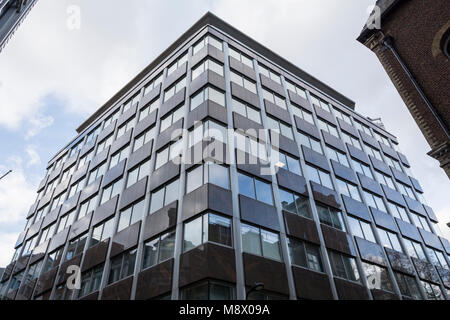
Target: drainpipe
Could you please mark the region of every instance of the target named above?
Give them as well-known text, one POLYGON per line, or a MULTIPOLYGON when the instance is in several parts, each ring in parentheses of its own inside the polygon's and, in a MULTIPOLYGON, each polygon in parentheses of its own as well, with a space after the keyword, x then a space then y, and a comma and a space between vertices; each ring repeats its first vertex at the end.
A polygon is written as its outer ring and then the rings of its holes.
POLYGON ((383 32, 382 33, 383 37, 382 44, 385 49, 389 49, 392 53, 415 88, 431 113, 437 121, 445 133, 448 139, 450 139, 450 134, 448 129, 438 114, 435 109, 427 98, 422 90, 403 61, 394 47, 394 38, 391 36, 385 36, 383 32))

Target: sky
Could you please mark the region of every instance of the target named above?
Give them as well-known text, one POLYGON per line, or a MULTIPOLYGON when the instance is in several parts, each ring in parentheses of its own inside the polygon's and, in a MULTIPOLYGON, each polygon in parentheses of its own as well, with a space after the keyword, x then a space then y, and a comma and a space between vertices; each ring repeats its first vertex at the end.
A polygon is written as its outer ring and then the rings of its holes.
POLYGON ((356 40, 375 0, 258 0, 209 0, 169 1, 135 0, 124 1, 112 0, 57 0, 39 0, 0 55, 0 175, 12 168, 12 173, 0 181, 0 267, 10 262, 18 235, 24 228, 27 212, 35 200, 37 187, 44 176, 47 162, 76 135, 76 128, 91 114, 101 106, 202 16, 209 10, 259 42, 356 102, 356 111, 372 118, 381 117, 387 130, 398 138, 402 152, 406 155, 425 192, 425 197, 439 218, 442 232, 450 239, 450 229, 444 223, 450 221, 449 180, 436 161, 426 154, 430 149, 399 95, 375 55, 356 40))

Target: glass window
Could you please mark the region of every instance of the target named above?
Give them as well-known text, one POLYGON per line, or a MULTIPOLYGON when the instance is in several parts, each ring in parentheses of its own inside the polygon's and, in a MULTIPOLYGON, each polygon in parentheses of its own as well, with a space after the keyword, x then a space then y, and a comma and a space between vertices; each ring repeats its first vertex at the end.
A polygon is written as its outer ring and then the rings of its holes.
POLYGON ((238 172, 239 193, 246 196, 266 203, 270 205, 273 205, 272 187, 271 184, 264 182, 260 180, 238 172))
POLYGON ((125 112, 133 106, 134 106, 139 103, 140 99, 140 92, 138 92, 131 98, 126 102, 124 103, 123 112, 123 113, 125 112))
POLYGON ((100 287, 101 279, 103 274, 104 264, 102 264, 98 266, 82 273, 81 276, 81 288, 79 296, 82 297, 87 295, 93 292, 98 290, 100 287))
POLYGON ((113 134, 110 134, 109 136, 104 139, 98 144, 96 152, 96 155, 103 151, 104 150, 109 146, 112 144, 113 140, 113 134))
POLYGON ((181 137, 180 139, 176 141, 172 141, 169 145, 156 153, 156 155, 155 170, 159 168, 165 164, 169 161, 173 160, 178 157, 181 156, 182 150, 181 151, 183 141, 181 137))
POLYGON ((308 122, 309 123, 314 125, 314 121, 313 118, 312 113, 305 109, 292 103, 292 100, 291 103, 291 108, 293 115, 298 117, 308 122))
POLYGON ((119 179, 111 184, 105 188, 104 188, 100 204, 102 204, 111 199, 117 195, 118 195, 121 193, 123 185, 123 179, 119 179))
POLYGON ((138 221, 144 216, 145 200, 141 200, 126 209, 121 211, 119 217, 118 229, 117 232, 119 232, 128 227, 132 225, 138 221))
POLYGON ((320 141, 317 140, 308 135, 299 132, 300 142, 303 145, 321 154, 323 154, 323 151, 321 146, 320 141))
POLYGON ((348 217, 348 221, 350 229, 353 235, 367 240, 376 243, 376 242, 370 223, 368 223, 359 219, 349 216, 348 217))
POLYGON ((281 79, 280 75, 276 73, 270 69, 265 66, 261 65, 259 65, 259 72, 263 75, 281 85, 281 79))
POLYGON ((185 109, 183 104, 170 113, 160 120, 160 133, 167 129, 173 124, 177 122, 179 120, 183 118, 185 109))
POLYGON ((133 249, 118 256, 113 258, 111 261, 109 274, 108 283, 109 284, 113 283, 129 276, 133 274, 135 266, 136 254, 136 249, 133 249))
POLYGON ((281 256, 279 239, 279 235, 262 229, 245 224, 241 224, 241 228, 243 247, 243 251, 253 254, 258 255, 277 260, 281 260, 281 256))
POLYGON ((352 160, 353 167, 355 171, 372 179, 374 179, 374 178, 371 171, 369 166, 361 162, 360 162, 353 159, 352 160))
POLYGON ((431 230, 428 223, 426 218, 420 215, 413 212, 410 212, 415 225, 418 227, 423 229, 429 232, 431 232, 431 230))
POLYGON ((421 300, 422 298, 416 281, 415 278, 398 272, 394 271, 394 274, 401 293, 402 295, 407 296, 413 298, 417 300, 421 300))
POLYGON ((147 268, 162 262, 169 259, 173 257, 174 253, 175 239, 175 231, 170 231, 159 236, 149 241, 144 244, 143 261, 143 269, 147 268))
POLYGON ((219 64, 216 62, 210 59, 206 59, 192 69, 192 80, 196 79, 196 78, 204 72, 210 70, 218 74, 223 77, 224 75, 223 69, 223 65, 219 64))
POLYGON ((245 152, 266 162, 268 158, 267 155, 266 143, 262 140, 258 140, 251 135, 243 132, 237 129, 234 133, 235 144, 235 148, 245 152))
POLYGON ((139 181, 150 174, 150 159, 142 163, 130 171, 129 170, 128 177, 126 187, 127 188, 139 181))
POLYGON ((233 98, 232 101, 233 111, 259 124, 261 124, 261 115, 259 111, 244 103, 240 101, 233 98))
POLYGON ((97 205, 98 195, 96 195, 81 203, 77 219, 79 220, 80 219, 88 214, 93 211, 94 211, 97 205))
POLYGON ((362 201, 358 190, 356 186, 338 178, 336 178, 338 189, 340 193, 360 202, 362 201))
POLYGON ((267 117, 267 121, 268 129, 274 130, 278 133, 292 140, 294 139, 293 135, 292 128, 291 126, 284 123, 271 117, 267 117))
POLYGON ((144 96, 154 89, 161 83, 162 83, 163 74, 161 73, 154 78, 147 84, 145 85, 144 90, 144 96))
POLYGON ((181 91, 186 85, 186 79, 184 76, 183 78, 179 80, 174 84, 172 86, 165 90, 164 95, 164 102, 166 102, 167 101, 177 93, 181 91))
POLYGON ((321 257, 318 246, 311 244, 305 242, 294 238, 288 238, 288 246, 290 258, 292 264, 310 269, 321 272, 323 272, 321 257))
POLYGON ((286 80, 286 83, 287 89, 295 93, 301 97, 305 99, 307 99, 306 92, 306 90, 302 88, 297 85, 294 84, 289 81, 286 80))
POLYGON ((384 174, 380 172, 375 170, 375 175, 379 183, 383 184, 394 190, 395 190, 395 186, 393 181, 391 177, 384 174))
POLYGON ((188 147, 191 147, 198 143, 202 141, 208 141, 215 140, 219 141, 223 143, 227 143, 227 129, 226 127, 215 122, 210 120, 208 120, 201 123, 197 123, 194 129, 189 132, 189 143, 188 147))
POLYGON ((134 127, 134 123, 135 121, 134 117, 128 120, 118 128, 116 139, 116 140, 128 131, 134 127))
POLYGON ((380 197, 374 194, 367 192, 363 190, 364 197, 367 203, 367 205, 374 208, 384 212, 387 212, 386 208, 383 201, 382 197, 380 197))
POLYGON ((339 151, 326 145, 327 154, 329 158, 347 167, 349 167, 349 163, 346 154, 339 151))
POLYGON ((318 118, 318 125, 320 129, 338 138, 339 138, 339 135, 336 126, 333 125, 327 122, 322 120, 323 119, 318 118))
POLYGON ((307 164, 306 167, 307 174, 309 179, 321 185, 330 189, 334 189, 331 179, 330 174, 324 171, 317 168, 311 166, 307 164))
POLYGON ((236 49, 229 47, 229 55, 234 58, 241 62, 252 69, 254 68, 253 66, 253 62, 251 58, 245 55, 236 49))
POLYGON ((87 241, 87 238, 88 234, 86 233, 81 235, 70 241, 66 252, 65 261, 67 261, 71 259, 79 254, 83 253, 84 248, 87 241))
POLYGON ((195 109, 202 103, 207 100, 213 101, 214 102, 220 105, 225 107, 225 95, 223 92, 219 91, 218 90, 211 87, 205 87, 205 88, 201 90, 191 97, 191 111, 195 109))
POLYGON ((234 300, 234 288, 232 285, 220 282, 207 280, 209 281, 204 281, 185 288, 180 289, 181 300, 234 300))
POLYGON ((141 110, 139 114, 139 117, 138 122, 142 121, 145 118, 154 111, 158 109, 159 107, 160 102, 159 97, 158 97, 148 104, 143 108, 141 110))
POLYGON ((367 125, 363 124, 360 122, 356 120, 354 122, 354 126, 359 130, 366 133, 367 134, 371 136, 372 136, 372 134, 369 127, 367 125))
POLYGON ((212 162, 207 162, 206 164, 199 166, 194 169, 187 172, 186 187, 186 193, 188 193, 207 183, 211 183, 219 186, 226 189, 229 189, 229 173, 228 168, 221 165, 216 164, 212 162))
POLYGON ((91 247, 98 243, 103 241, 111 237, 113 233, 114 219, 115 218, 112 218, 95 227, 94 228, 89 245, 91 247))
POLYGON ((279 96, 273 92, 263 89, 263 97, 270 102, 280 107, 281 108, 286 110, 287 108, 285 99, 279 96))
POLYGON ((283 210, 297 214, 306 217, 311 217, 309 208, 308 199, 304 197, 298 195, 292 192, 281 189, 279 189, 281 205, 283 210))
POLYGON ((424 252, 422 247, 420 243, 411 240, 406 238, 403 238, 404 243, 408 254, 412 257, 426 261, 427 261, 427 259, 424 252))
POLYGON ((393 286, 387 269, 383 267, 376 265, 364 262, 362 262, 362 266, 367 279, 369 289, 378 289, 393 292, 393 286))
POLYGON ((221 51, 222 51, 222 41, 210 35, 207 35, 194 45, 193 50, 193 55, 194 55, 200 51, 201 49, 209 44, 214 47, 221 51))
POLYGON ((168 68, 167 75, 167 77, 180 67, 185 63, 187 62, 187 52, 178 57, 168 68))
POLYGON ((378 233, 381 241, 381 244, 385 247, 387 247, 393 250, 395 250, 399 252, 403 252, 402 248, 399 241, 398 236, 397 234, 380 228, 377 228, 378 233))
POLYGON ((106 118, 104 123, 103 128, 105 128, 109 126, 110 124, 118 119, 120 115, 119 111, 121 110, 117 109, 111 115, 106 118))
POLYGON ((257 93, 256 88, 256 83, 252 80, 251 80, 244 76, 232 71, 230 71, 230 74, 231 82, 233 82, 243 87, 251 92, 255 94, 257 93))
POLYGON ((109 163, 109 168, 111 168, 115 166, 119 163, 127 158, 129 154, 129 145, 125 146, 127 147, 124 147, 111 156, 110 165, 109 163))
POLYGON ((342 138, 344 142, 357 148, 361 150, 362 150, 362 147, 360 142, 359 139, 352 136, 344 132, 342 132, 342 138))
POLYGON ((184 224, 184 233, 183 248, 184 252, 192 249, 208 241, 228 246, 232 246, 232 242, 231 219, 211 213, 207 213, 184 224))
POLYGON ((338 118, 342 120, 351 125, 351 120, 350 116, 344 113, 336 108, 333 108, 335 114, 337 118, 338 118))
POLYGON ((368 155, 372 155, 375 158, 381 161, 383 161, 380 151, 372 147, 367 144, 364 144, 364 146, 368 155))
POLYGON ((151 193, 150 214, 156 211, 178 199, 179 180, 178 179, 151 193))
POLYGON ((331 112, 330 109, 328 102, 325 101, 311 94, 311 100, 312 104, 323 109, 324 110, 328 112, 331 112))
POLYGON ((320 205, 316 202, 316 206, 318 213, 321 224, 322 223, 335 228, 341 230, 345 232, 346 230, 341 211, 337 209, 326 206, 320 205))
POLYGON ((329 250, 329 254, 330 262, 334 276, 353 281, 360 281, 358 269, 357 268, 355 259, 349 256, 333 251, 329 250))
POLYGON ((425 281, 420 281, 425 291, 427 300, 445 300, 445 298, 439 286, 425 281))

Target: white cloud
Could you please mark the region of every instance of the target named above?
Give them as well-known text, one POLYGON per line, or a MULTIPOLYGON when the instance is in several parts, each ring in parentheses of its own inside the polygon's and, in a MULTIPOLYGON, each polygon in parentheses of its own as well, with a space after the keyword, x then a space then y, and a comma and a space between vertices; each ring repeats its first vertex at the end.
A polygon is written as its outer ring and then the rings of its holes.
POLYGON ((25 136, 25 140, 27 140, 35 136, 42 130, 52 125, 55 119, 51 116, 45 116, 41 114, 36 114, 36 115, 28 120, 28 123, 30 127, 27 132, 25 136))
POLYGON ((0 166, 0 172, 6 172, 10 167, 13 171, 0 181, 0 223, 3 227, 8 224, 20 223, 24 224, 26 215, 30 207, 33 203, 36 197, 36 193, 37 185, 28 181, 21 166, 22 160, 17 157, 10 161, 12 167, 0 166))
POLYGON ((29 160, 26 165, 29 167, 33 165, 37 165, 41 163, 41 160, 39 155, 36 150, 36 147, 32 145, 30 145, 26 147, 25 151, 29 157, 29 160))
POLYGON ((4 267, 8 265, 10 262, 14 253, 14 246, 17 240, 18 235, 15 233, 2 233, 4 234, 0 234, 0 266, 4 267))

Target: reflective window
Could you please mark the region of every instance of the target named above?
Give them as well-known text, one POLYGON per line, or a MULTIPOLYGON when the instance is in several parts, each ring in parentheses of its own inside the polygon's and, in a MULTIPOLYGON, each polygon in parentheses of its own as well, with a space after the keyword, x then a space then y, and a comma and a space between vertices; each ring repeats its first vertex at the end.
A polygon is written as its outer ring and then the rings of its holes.
POLYGON ((183 118, 184 114, 185 108, 184 104, 183 104, 167 115, 163 116, 165 117, 160 119, 160 133, 167 129, 173 124, 179 120, 183 118))
POLYGON ((144 244, 143 261, 143 269, 153 266, 160 263, 173 257, 174 253, 175 241, 175 231, 171 231, 163 234, 149 241, 144 244))
POLYGON ((259 124, 261 124, 261 116, 260 111, 259 111, 252 107, 234 98, 232 100, 233 111, 259 124))
POLYGON ((207 242, 212 242, 221 244, 227 246, 232 246, 232 240, 231 219, 229 218, 211 213, 207 213, 199 217, 184 224, 183 251, 185 252, 207 242))
POLYGON ((204 72, 208 70, 210 70, 218 74, 223 77, 224 75, 223 69, 223 65, 220 64, 210 59, 207 59, 202 62, 194 67, 192 70, 192 80, 196 79, 196 78, 204 72))
POLYGON ((97 204, 98 196, 96 195, 94 195, 87 200, 82 203, 81 203, 77 219, 79 220, 80 219, 85 216, 91 212, 96 208, 97 204))
POLYGON ((118 119, 120 115, 120 109, 116 109, 111 115, 106 118, 104 123, 103 128, 105 128, 109 126, 110 124, 118 119))
POLYGON ((318 127, 322 130, 338 138, 339 138, 339 135, 336 126, 333 125, 319 118, 318 119, 318 127))
POLYGON ((127 188, 150 174, 150 159, 142 163, 130 171, 129 170, 128 177, 126 187, 127 188))
POLYGON ((191 111, 195 109, 201 104, 205 101, 208 100, 212 101, 220 105, 225 107, 225 94, 222 92, 215 89, 211 87, 205 87, 205 88, 201 90, 191 97, 191 102, 190 109, 191 111))
POLYGON ((406 211, 404 207, 398 205, 392 202, 389 201, 387 202, 390 209, 391 214, 395 217, 404 221, 410 223, 410 221, 406 211))
POLYGON ((136 249, 133 249, 118 256, 113 258, 111 261, 108 280, 108 284, 110 284, 120 280, 129 276, 133 274, 135 266, 136 254, 136 249))
POLYGON ((383 198, 374 194, 367 192, 363 190, 364 197, 368 206, 379 210, 385 212, 387 212, 387 210, 384 204, 383 199, 383 198))
POLYGON ((127 158, 129 154, 129 145, 128 145, 124 147, 111 156, 111 158, 109 166, 110 169, 115 166, 120 162, 127 158))
POLYGON ((87 232, 83 234, 70 241, 67 250, 66 249, 65 261, 67 261, 80 254, 83 253, 84 248, 87 241, 88 233, 87 235, 87 232))
POLYGON ((161 72, 159 75, 152 79, 149 83, 145 85, 144 90, 144 96, 154 89, 155 88, 161 83, 162 83, 163 75, 161 72))
POLYGON ((275 164, 276 167, 282 168, 298 175, 302 175, 302 173, 299 159, 292 157, 286 153, 279 151, 273 149, 272 152, 276 152, 275 157, 276 160, 278 156, 278 160, 275 164))
POLYGON ((380 266, 364 262, 362 262, 362 266, 367 280, 369 289, 378 289, 387 291, 392 292, 394 291, 393 287, 387 268, 381 267, 380 266))
POLYGON ((103 151, 104 150, 109 146, 111 145, 114 139, 113 136, 113 134, 110 134, 109 136, 104 139, 98 144, 96 152, 96 155, 103 151))
POLYGON ((104 188, 100 204, 102 204, 114 197, 120 194, 123 188, 123 179, 120 179, 112 183, 105 188, 104 188))
POLYGON ((391 177, 380 172, 376 170, 374 171, 375 175, 379 183, 383 184, 394 190, 395 190, 395 186, 393 181, 391 177))
POLYGON ((324 110, 328 112, 331 112, 329 107, 328 102, 325 101, 320 98, 316 97, 316 96, 311 94, 311 100, 312 104, 323 109, 324 110))
POLYGON ((427 219, 423 216, 420 215, 413 212, 410 212, 415 225, 418 227, 423 229, 429 232, 431 232, 427 219))
POLYGON ((152 192, 151 195, 150 210, 150 214, 160 209, 178 199, 179 180, 178 179, 174 181, 157 190, 152 192))
POLYGON ((95 227, 94 228, 89 245, 89 247, 91 247, 100 242, 111 237, 113 233, 114 222, 114 218, 112 218, 95 227))
POLYGON ((350 116, 340 110, 336 108, 333 108, 335 114, 337 118, 338 118, 342 120, 351 125, 351 120, 350 116))
POLYGON ((226 283, 207 280, 209 281, 204 281, 185 288, 180 288, 180 295, 182 300, 235 300, 234 286, 226 283))
POLYGON ((358 189, 356 186, 352 184, 338 178, 336 178, 337 185, 338 187, 338 191, 342 194, 347 196, 355 200, 362 202, 358 189))
POLYGON ((116 140, 128 131, 134 127, 135 118, 133 117, 128 120, 118 128, 116 139, 116 140))
POLYGON ((402 295, 413 298, 417 300, 421 300, 423 298, 422 297, 415 278, 398 272, 394 271, 394 274, 401 293, 402 295))
POLYGON ((355 147, 361 150, 362 150, 362 147, 360 142, 358 138, 356 138, 351 135, 344 132, 342 132, 342 140, 346 143, 355 147))
POLYGON ((366 133, 367 134, 371 136, 372 136, 372 134, 369 127, 368 126, 364 124, 359 121, 355 120, 354 123, 354 127, 355 127, 359 130, 366 133))
POLYGON ((408 254, 412 257, 426 261, 427 261, 427 259, 424 252, 422 247, 420 243, 406 238, 402 238, 404 243, 408 254))
POLYGON ((167 77, 180 67, 185 63, 186 63, 188 59, 187 58, 187 52, 182 55, 168 67, 167 73, 167 77))
POLYGON ((286 83, 287 89, 295 93, 301 97, 305 99, 307 99, 306 92, 306 90, 291 82, 287 80, 286 79, 286 83))
POLYGON ((137 137, 136 136, 132 152, 134 152, 140 148, 151 140, 155 138, 155 126, 152 126, 152 127, 146 130, 137 137))
POLYGON ((138 202, 121 211, 119 215, 119 220, 117 232, 119 232, 128 227, 139 221, 144 216, 145 200, 142 200, 138 202))
POLYGON ((329 254, 330 262, 334 276, 353 281, 360 281, 359 273, 357 268, 355 259, 351 257, 335 251, 329 250, 328 252, 329 254))
POLYGON ((164 97, 164 102, 166 102, 167 101, 177 93, 181 91, 186 85, 186 79, 184 76, 183 78, 179 80, 169 88, 165 90, 164 97))
POLYGON ((370 169, 370 166, 367 165, 359 161, 352 159, 352 164, 355 171, 372 179, 374 179, 374 178, 370 169))
POLYGON ((313 118, 312 113, 305 109, 301 107, 296 105, 291 102, 291 108, 293 115, 298 117, 308 122, 309 123, 314 125, 314 121, 313 118))
POLYGON ((102 264, 82 273, 81 276, 81 289, 79 295, 81 297, 85 296, 89 294, 98 290, 99 290, 103 273, 104 265, 105 264, 102 264))
POLYGON ((210 45, 216 48, 221 51, 222 51, 222 41, 210 35, 207 35, 204 37, 198 42, 194 45, 193 50, 193 55, 194 55, 200 51, 203 47, 209 44, 210 45))
POLYGON ((425 291, 427 300, 445 300, 445 298, 439 286, 425 281, 420 281, 425 291))
POLYGON ((257 255, 276 260, 281 260, 280 244, 279 237, 277 233, 270 232, 256 227, 245 224, 241 224, 241 228, 243 251, 249 253, 257 255))
POLYGON ((269 91, 263 88, 263 97, 270 102, 280 107, 281 108, 287 110, 286 101, 283 97, 279 96, 273 92, 271 91, 269 91))
POLYGON ((316 202, 316 206, 318 213, 320 222, 327 225, 345 232, 346 230, 345 225, 343 219, 342 213, 340 210, 330 207, 321 205, 317 203, 316 202))
POLYGON ((326 145, 326 151, 329 158, 347 167, 349 167, 349 163, 346 154, 339 151, 326 145))
POLYGON ((231 82, 233 82, 243 87, 251 92, 255 94, 257 93, 256 87, 256 83, 252 80, 251 80, 244 76, 232 71, 230 71, 230 76, 231 82))
POLYGON ((273 205, 272 186, 271 184, 244 174, 239 172, 238 174, 239 193, 250 198, 260 201, 264 202, 270 205, 273 205))
POLYGON ((323 151, 320 142, 314 138, 306 134, 299 132, 300 142, 301 144, 321 154, 323 154, 323 151))
POLYGON ((263 75, 281 85, 281 79, 280 75, 276 73, 267 67, 260 64, 259 67, 259 72, 263 75))
POLYGON ((268 157, 267 154, 266 143, 262 140, 258 140, 251 135, 243 132, 239 130, 234 131, 235 144, 235 148, 245 152, 249 154, 262 160, 266 161, 268 157))
POLYGON ((307 164, 306 165, 306 173, 309 180, 313 181, 321 185, 330 189, 334 189, 331 179, 330 174, 320 169, 311 166, 307 164))
POLYGON ((293 140, 294 139, 292 129, 292 127, 279 120, 275 119, 271 117, 267 117, 267 128, 273 130, 289 139, 293 140))
POLYGON ((310 218, 311 216, 308 201, 308 199, 302 196, 297 195, 297 194, 283 189, 279 189, 281 205, 283 210, 297 214, 306 217, 310 218))
POLYGON ((123 113, 125 112, 133 106, 134 106, 139 103, 141 95, 140 96, 140 92, 138 92, 124 104, 123 113))
POLYGON ((385 229, 377 228, 381 243, 383 246, 399 252, 403 252, 402 248, 400 244, 399 239, 397 234, 386 230, 385 229))
POLYGON ((353 235, 367 240, 376 243, 376 242, 370 223, 368 223, 359 219, 355 218, 351 216, 348 216, 348 221, 349 227, 353 235))
POLYGON ((231 47, 229 47, 229 55, 237 60, 241 62, 252 69, 253 69, 253 65, 252 58, 249 57, 239 51, 238 50, 231 47))
POLYGON ((196 189, 204 184, 209 183, 220 186, 225 189, 230 189, 229 180, 229 168, 212 162, 208 162, 187 172, 186 185, 186 194, 196 189))
POLYGON ((290 258, 292 264, 310 269, 321 272, 323 272, 321 257, 319 250, 319 246, 307 243, 303 241, 292 238, 288 238, 288 246, 290 258))
POLYGON ((160 100, 159 97, 158 97, 148 104, 140 111, 139 116, 138 122, 142 121, 145 118, 154 111, 158 109, 160 104, 160 100))

